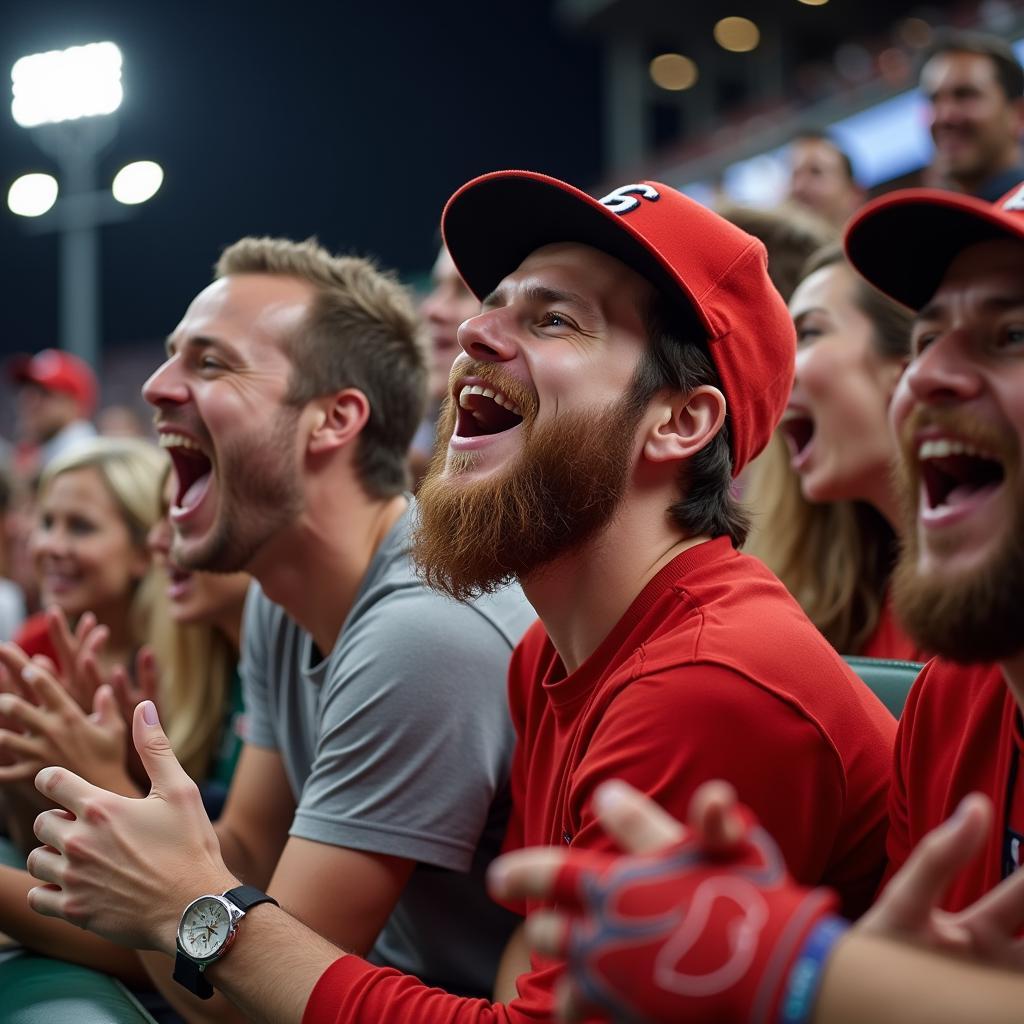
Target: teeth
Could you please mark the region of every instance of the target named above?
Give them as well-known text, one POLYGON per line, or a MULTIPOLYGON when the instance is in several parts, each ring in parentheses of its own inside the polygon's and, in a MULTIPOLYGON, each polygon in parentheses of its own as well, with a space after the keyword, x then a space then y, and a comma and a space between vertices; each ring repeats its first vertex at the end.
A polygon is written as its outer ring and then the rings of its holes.
POLYGON ((159 435, 159 446, 166 449, 181 447, 190 450, 201 451, 200 446, 185 436, 173 433, 163 433, 159 435))
POLYGON ((517 415, 522 417, 522 413, 517 405, 506 396, 489 388, 478 385, 463 386, 459 394, 459 403, 462 408, 469 409, 468 398, 473 395, 480 395, 493 401, 517 415))
POLYGON ((969 443, 951 439, 924 440, 919 446, 918 453, 919 460, 936 459, 956 455, 964 455, 976 457, 989 457, 969 443))

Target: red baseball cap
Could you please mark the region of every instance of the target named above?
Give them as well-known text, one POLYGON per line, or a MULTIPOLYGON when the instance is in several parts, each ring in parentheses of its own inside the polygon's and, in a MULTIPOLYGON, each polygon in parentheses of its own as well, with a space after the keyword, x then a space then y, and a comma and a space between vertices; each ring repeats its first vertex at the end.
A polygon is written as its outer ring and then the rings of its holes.
POLYGON ((733 476, 765 447, 786 406, 793 380, 795 360, 795 329, 785 304, 768 277, 766 251, 761 242, 671 187, 651 180, 621 186, 599 200, 560 180, 534 172, 512 170, 489 173, 466 183, 449 199, 442 217, 442 235, 451 257, 470 290, 481 300, 537 248, 557 242, 579 242, 615 257, 647 279, 668 300, 698 322, 721 381, 728 408, 733 476))
POLYGON ((1020 183, 994 203, 957 193, 933 189, 909 189, 892 192, 868 204, 853 217, 846 231, 845 246, 849 261, 868 282, 900 303, 914 310, 920 310, 936 292, 950 264, 963 249, 976 243, 1007 238, 1024 241, 1024 183, 1020 183))
POLYGON ((67 352, 54 349, 45 349, 32 356, 23 356, 12 360, 10 375, 14 381, 21 384, 32 383, 46 390, 69 394, 78 400, 83 416, 90 417, 94 411, 98 390, 96 378, 91 368, 81 359, 67 352))

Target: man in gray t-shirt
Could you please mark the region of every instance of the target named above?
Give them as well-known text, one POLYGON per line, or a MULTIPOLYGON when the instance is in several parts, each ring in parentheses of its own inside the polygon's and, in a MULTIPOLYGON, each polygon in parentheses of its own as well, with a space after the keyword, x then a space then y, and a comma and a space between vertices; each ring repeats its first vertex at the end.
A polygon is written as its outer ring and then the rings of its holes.
POLYGON ((516 919, 485 897, 482 872, 500 847, 508 809, 507 774, 513 740, 503 680, 511 650, 535 615, 517 587, 462 605, 429 590, 416 578, 408 554, 409 509, 377 549, 333 649, 324 657, 310 637, 254 585, 245 610, 242 673, 247 706, 246 739, 250 745, 279 751, 297 805, 290 836, 416 862, 394 909, 374 945, 371 958, 451 991, 489 996, 495 967, 516 919))

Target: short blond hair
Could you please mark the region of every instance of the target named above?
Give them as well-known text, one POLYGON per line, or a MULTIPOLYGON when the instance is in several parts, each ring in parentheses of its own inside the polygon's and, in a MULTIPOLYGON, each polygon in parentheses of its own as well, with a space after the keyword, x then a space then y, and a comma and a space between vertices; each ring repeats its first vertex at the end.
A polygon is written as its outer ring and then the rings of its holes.
POLYGON ((352 256, 334 256, 312 238, 300 242, 270 237, 246 237, 226 248, 215 267, 216 278, 249 273, 291 277, 311 284, 316 295, 304 324, 284 345, 293 365, 286 401, 299 407, 312 399, 351 387, 364 393, 371 413, 358 442, 356 467, 365 490, 373 497, 390 497, 408 487, 407 450, 426 410, 428 353, 410 296, 393 276, 378 269, 370 260, 352 256))

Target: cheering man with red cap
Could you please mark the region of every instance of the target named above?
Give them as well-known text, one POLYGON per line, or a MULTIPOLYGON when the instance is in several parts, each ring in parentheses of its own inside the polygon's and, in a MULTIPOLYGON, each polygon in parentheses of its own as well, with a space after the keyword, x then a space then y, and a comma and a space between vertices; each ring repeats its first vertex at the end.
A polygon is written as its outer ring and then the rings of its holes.
MULTIPOLYGON (((446 246, 483 312, 463 324, 438 446, 421 498, 416 554, 427 582, 461 600, 518 578, 541 619, 513 655, 508 690, 518 741, 512 774, 513 812, 506 848, 549 842, 598 851, 607 845, 590 800, 602 780, 622 777, 678 815, 707 777, 728 778, 778 841, 793 875, 804 884, 830 883, 851 915, 868 905, 879 876, 894 721, 817 633, 774 576, 738 551, 747 523, 731 492, 731 480, 766 444, 785 406, 794 370, 794 331, 785 306, 769 281, 762 244, 679 193, 654 181, 624 186, 598 201, 562 182, 529 172, 499 172, 471 181, 451 198, 443 219, 446 246)), ((239 938, 204 961, 187 939, 196 910, 185 911, 179 879, 189 879, 188 897, 210 899, 239 883, 222 865, 191 789, 169 752, 150 705, 137 709, 133 733, 155 787, 148 801, 131 802, 98 791, 62 769, 43 774, 41 788, 77 816, 39 819, 49 850, 32 861, 52 887, 34 890, 32 904, 119 940, 195 960, 214 984, 256 1019, 319 1021, 534 1021, 550 1019, 560 963, 527 958, 513 939, 493 1004, 458 998, 341 952, 265 903, 231 926, 239 938)), ((703 952, 701 983, 730 976, 748 953, 744 934, 761 911, 735 893, 736 939, 703 952)))

